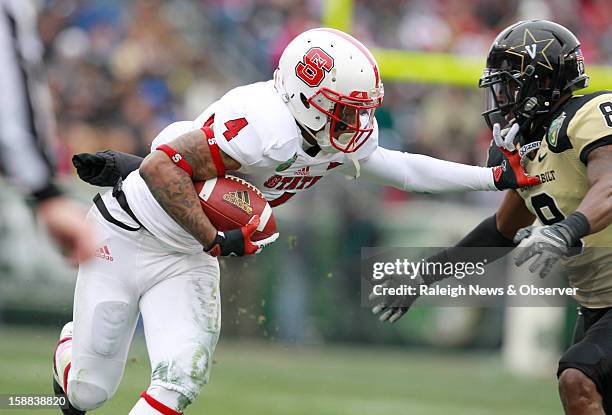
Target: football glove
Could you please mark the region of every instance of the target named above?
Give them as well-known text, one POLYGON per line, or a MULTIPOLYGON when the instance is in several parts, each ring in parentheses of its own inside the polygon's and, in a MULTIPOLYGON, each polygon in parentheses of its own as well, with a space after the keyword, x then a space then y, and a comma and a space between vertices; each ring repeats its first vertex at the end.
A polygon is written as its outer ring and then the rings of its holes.
POLYGON ((264 247, 274 242, 279 236, 278 232, 267 238, 253 242, 251 238, 260 223, 260 219, 258 215, 254 215, 246 225, 240 228, 222 232, 218 231, 215 239, 210 246, 203 251, 214 257, 221 256, 242 256, 256 254, 260 253, 264 247))
POLYGON ((541 279, 547 276, 560 258, 570 256, 579 252, 579 248, 581 244, 580 239, 589 233, 590 227, 587 219, 581 212, 574 212, 567 218, 550 226, 530 226, 519 230, 513 241, 518 244, 519 252, 515 258, 515 265, 520 266, 530 259, 536 257, 529 267, 529 272, 534 273, 538 272, 541 279))
POLYGON ((373 291, 369 296, 369 301, 378 301, 371 309, 372 313, 377 316, 381 322, 388 322, 393 323, 399 320, 410 308, 414 302, 419 297, 418 290, 419 283, 422 283, 422 279, 418 276, 407 284, 407 277, 403 276, 399 277, 395 276, 389 276, 381 285, 383 289, 398 288, 405 284, 415 287, 415 295, 376 295, 373 291))
POLYGON ((90 153, 85 153, 77 154, 72 157, 72 162, 77 171, 78 176, 84 181, 90 184, 98 186, 114 186, 119 178, 126 178, 129 173, 139 168, 143 158, 126 153, 110 150, 105 150, 94 154, 90 153))
POLYGON ((504 157, 502 164, 493 168, 493 175, 494 183, 498 190, 514 189, 541 184, 541 181, 539 177, 527 175, 521 164, 521 159, 518 152, 515 147, 514 142, 520 128, 518 124, 514 124, 509 128, 502 131, 500 125, 497 123, 493 125, 493 139, 495 143, 503 153, 504 157))

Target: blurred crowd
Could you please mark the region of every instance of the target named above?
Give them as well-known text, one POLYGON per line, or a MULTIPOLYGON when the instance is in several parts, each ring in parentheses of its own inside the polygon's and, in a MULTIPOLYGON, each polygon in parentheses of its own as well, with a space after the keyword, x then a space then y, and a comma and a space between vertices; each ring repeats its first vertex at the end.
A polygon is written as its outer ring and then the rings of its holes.
MULTIPOLYGON (((296 33, 321 24, 322 0, 137 0, 126 2, 119 0, 45 0, 40 11, 40 31, 46 50, 46 58, 58 122, 58 132, 67 153, 108 148, 143 154, 158 131, 173 120, 193 118, 228 89, 242 83, 269 79, 284 47, 296 33)), ((355 0, 353 33, 369 46, 460 54, 484 58, 491 41, 500 29, 517 20, 532 17, 552 19, 570 27, 581 39, 587 63, 612 64, 612 10, 606 0, 533 0, 511 1, 483 0, 355 0)), ((425 153, 462 162, 482 163, 487 134, 480 116, 482 98, 476 88, 459 88, 386 83, 385 104, 377 115, 382 128, 381 143, 387 147, 425 153)))

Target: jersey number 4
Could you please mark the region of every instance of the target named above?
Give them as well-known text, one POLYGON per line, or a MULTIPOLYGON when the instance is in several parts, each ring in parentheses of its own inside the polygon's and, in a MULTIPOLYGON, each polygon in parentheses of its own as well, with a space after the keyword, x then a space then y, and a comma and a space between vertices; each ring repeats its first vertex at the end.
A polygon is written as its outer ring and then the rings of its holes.
POLYGON ((229 141, 237 136, 237 135, 242 129, 248 125, 248 121, 244 118, 239 118, 237 119, 231 120, 224 123, 227 129, 223 134, 227 141, 229 141))

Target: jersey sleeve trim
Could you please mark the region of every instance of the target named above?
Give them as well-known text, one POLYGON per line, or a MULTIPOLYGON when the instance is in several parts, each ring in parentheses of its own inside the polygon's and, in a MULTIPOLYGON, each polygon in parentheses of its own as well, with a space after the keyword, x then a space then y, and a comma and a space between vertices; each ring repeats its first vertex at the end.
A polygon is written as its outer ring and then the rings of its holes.
POLYGON ((220 150, 214 135, 213 130, 209 126, 205 125, 200 129, 204 132, 215 167, 217 171, 217 176, 221 177, 225 175, 226 169, 220 153, 220 150))
POLYGON ((581 151, 579 157, 583 164, 587 165, 588 161, 588 157, 592 151, 600 147, 608 145, 612 145, 612 135, 608 135, 590 143, 585 146, 581 151))

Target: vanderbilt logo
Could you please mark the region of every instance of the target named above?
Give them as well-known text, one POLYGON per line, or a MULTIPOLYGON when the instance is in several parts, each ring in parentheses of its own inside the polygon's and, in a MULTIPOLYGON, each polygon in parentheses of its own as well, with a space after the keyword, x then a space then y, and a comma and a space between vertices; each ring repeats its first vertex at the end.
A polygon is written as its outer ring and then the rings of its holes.
POLYGON ((230 204, 231 204, 239 208, 249 215, 252 215, 253 209, 250 203, 250 199, 249 195, 247 191, 236 191, 234 192, 229 192, 223 195, 223 200, 230 204))
POLYGON ((559 135, 559 132, 563 124, 566 117, 565 111, 563 113, 552 121, 547 133, 547 141, 551 147, 557 147, 559 135))

